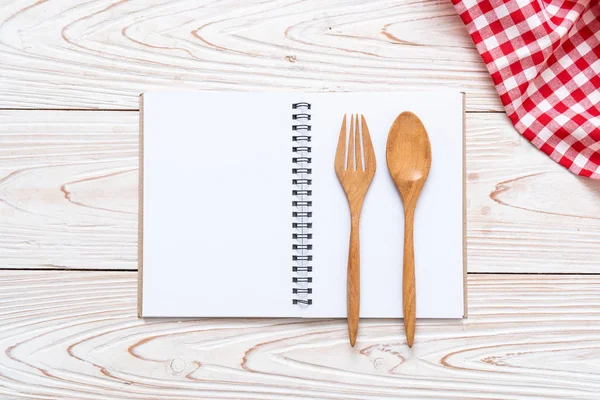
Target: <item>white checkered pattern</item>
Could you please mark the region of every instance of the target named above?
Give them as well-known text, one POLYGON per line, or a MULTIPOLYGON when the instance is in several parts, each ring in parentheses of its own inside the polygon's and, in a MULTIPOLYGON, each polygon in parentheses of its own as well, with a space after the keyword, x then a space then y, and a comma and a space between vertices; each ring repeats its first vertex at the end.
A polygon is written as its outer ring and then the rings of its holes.
POLYGON ((556 161, 578 175, 600 179, 600 0, 451 0, 467 28, 491 75, 508 115, 518 131, 526 138, 556 161))

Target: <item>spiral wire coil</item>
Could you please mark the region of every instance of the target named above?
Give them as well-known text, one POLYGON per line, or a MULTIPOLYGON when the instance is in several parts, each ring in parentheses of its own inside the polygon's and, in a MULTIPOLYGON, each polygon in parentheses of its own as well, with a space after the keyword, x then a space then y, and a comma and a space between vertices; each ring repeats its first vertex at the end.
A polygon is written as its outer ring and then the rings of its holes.
POLYGON ((312 240, 312 192, 311 188, 312 182, 311 174, 312 152, 312 146, 311 103, 301 102, 292 104, 293 113, 292 136, 292 161, 293 165, 292 172, 293 176, 292 181, 293 208, 292 215, 293 219, 292 228, 292 260, 293 304, 304 306, 312 304, 311 296, 312 292, 311 284, 313 279, 311 275, 313 270, 312 263, 313 258, 312 251, 313 247, 312 240))

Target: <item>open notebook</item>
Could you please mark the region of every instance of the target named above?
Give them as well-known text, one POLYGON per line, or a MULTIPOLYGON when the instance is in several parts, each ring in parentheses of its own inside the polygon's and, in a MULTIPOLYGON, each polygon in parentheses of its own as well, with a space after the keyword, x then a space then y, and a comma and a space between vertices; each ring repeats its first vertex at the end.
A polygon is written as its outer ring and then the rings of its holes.
POLYGON ((393 318, 402 317, 403 210, 401 200, 387 170, 385 151, 387 136, 393 121, 403 111, 412 111, 420 117, 428 131, 432 149, 432 166, 415 214, 416 301, 418 318, 461 318, 465 313, 464 279, 463 146, 463 96, 460 92, 318 93, 144 92, 141 98, 140 249, 140 280, 139 315, 145 317, 346 317, 346 274, 350 225, 348 204, 334 171, 334 155, 344 113, 363 113, 368 124, 376 154, 377 171, 364 203, 361 220, 361 317, 393 318))

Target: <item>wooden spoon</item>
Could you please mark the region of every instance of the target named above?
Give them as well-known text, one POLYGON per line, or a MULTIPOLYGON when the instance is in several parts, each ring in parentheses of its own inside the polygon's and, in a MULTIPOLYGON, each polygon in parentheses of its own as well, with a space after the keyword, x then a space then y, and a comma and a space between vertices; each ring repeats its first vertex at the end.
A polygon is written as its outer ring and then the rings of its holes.
POLYGON ((426 130, 420 119, 414 114, 410 112, 403 112, 395 120, 389 132, 386 149, 386 155, 388 168, 402 199, 405 218, 403 277, 403 308, 405 328, 408 346, 413 347, 416 318, 415 275, 413 234, 414 216, 418 198, 428 176, 431 163, 431 150, 429 138, 426 130))

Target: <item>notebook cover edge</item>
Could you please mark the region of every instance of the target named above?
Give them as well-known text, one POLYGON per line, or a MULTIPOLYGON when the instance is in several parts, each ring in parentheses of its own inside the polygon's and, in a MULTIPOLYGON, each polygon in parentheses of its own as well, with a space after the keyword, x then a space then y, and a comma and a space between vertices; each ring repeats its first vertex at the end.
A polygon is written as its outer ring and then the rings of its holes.
POLYGON ((143 132, 144 134, 143 113, 144 108, 143 103, 144 97, 142 92, 139 97, 139 159, 138 182, 138 275, 138 289, 137 293, 138 301, 137 313, 139 318, 143 317, 143 311, 142 307, 143 303, 143 178, 144 174, 143 163, 143 132))

